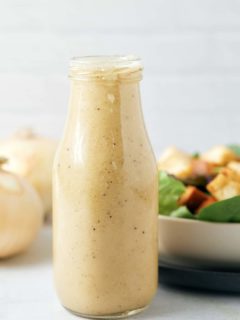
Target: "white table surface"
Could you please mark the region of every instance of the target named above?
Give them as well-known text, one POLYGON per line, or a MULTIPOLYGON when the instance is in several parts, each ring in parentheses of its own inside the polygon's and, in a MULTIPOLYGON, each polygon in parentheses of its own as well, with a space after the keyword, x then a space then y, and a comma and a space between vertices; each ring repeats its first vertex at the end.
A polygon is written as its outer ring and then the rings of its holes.
MULTIPOLYGON (((77 318, 62 308, 58 301, 54 290, 52 278, 51 255, 51 230, 49 226, 45 226, 42 230, 38 238, 28 252, 22 255, 6 260, 0 261, 0 320, 73 320, 77 318)), ((149 320, 153 319, 172 320, 224 320, 228 319, 235 320, 240 320, 240 295, 223 295, 192 292, 173 289, 160 286, 157 294, 151 306, 147 311, 132 318, 149 320)))

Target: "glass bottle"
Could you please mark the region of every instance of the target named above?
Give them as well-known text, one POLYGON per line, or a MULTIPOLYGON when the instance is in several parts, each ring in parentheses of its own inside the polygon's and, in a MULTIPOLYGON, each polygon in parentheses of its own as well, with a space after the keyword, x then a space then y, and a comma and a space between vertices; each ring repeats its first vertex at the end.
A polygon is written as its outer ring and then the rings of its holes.
POLYGON ((140 312, 148 306, 154 296, 157 286, 157 260, 158 256, 157 243, 157 214, 158 198, 157 169, 155 158, 146 133, 141 108, 139 84, 142 74, 141 60, 132 56, 98 56, 94 57, 79 57, 71 59, 70 68, 71 90, 68 116, 63 136, 56 155, 53 176, 53 216, 54 238, 54 270, 57 293, 64 307, 78 315, 91 318, 120 318, 140 312))

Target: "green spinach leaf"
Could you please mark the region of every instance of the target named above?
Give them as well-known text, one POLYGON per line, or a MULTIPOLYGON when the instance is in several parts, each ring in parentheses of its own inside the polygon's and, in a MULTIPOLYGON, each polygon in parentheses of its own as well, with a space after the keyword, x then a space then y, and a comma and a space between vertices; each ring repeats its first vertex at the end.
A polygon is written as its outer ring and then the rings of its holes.
POLYGON ((235 144, 231 144, 226 146, 233 151, 237 156, 240 156, 240 145, 235 144))
POLYGON ((177 203, 181 195, 185 192, 186 188, 184 184, 180 181, 171 176, 170 176, 165 172, 160 170, 159 175, 159 213, 165 215, 170 215, 170 213, 179 207, 178 203, 177 203))
POLYGON ((193 214, 190 212, 186 206, 182 206, 173 211, 170 215, 171 217, 180 218, 193 219, 195 218, 193 214))
POLYGON ((240 196, 235 196, 235 197, 228 199, 216 202, 200 210, 200 211, 197 215, 197 219, 206 221, 219 222, 240 222, 240 196))

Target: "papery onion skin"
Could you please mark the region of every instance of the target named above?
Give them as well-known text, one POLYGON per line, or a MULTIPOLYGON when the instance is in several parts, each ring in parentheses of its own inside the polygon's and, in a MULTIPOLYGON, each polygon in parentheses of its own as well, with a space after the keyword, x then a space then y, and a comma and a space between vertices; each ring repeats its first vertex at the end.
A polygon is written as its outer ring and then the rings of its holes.
POLYGON ((57 145, 56 141, 51 139, 42 137, 37 135, 30 129, 25 129, 18 132, 11 137, 7 139, 0 141, 0 155, 5 157, 9 160, 3 167, 4 169, 17 174, 27 179, 33 186, 39 194, 43 203, 45 215, 51 214, 52 204, 52 167, 57 145))
POLYGON ((11 173, 0 170, 0 258, 7 258, 25 251, 32 243, 41 227, 43 220, 43 208, 41 200, 38 194, 32 186, 25 180, 11 173))

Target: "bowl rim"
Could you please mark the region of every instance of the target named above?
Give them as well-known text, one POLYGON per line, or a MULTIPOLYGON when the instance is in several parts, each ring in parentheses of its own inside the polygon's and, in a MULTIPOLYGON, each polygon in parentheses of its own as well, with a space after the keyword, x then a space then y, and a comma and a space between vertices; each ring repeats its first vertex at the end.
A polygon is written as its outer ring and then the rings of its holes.
POLYGON ((218 222, 206 221, 194 220, 183 218, 178 218, 164 215, 158 214, 158 220, 159 220, 171 221, 183 224, 195 225, 198 224, 212 226, 220 227, 224 226, 231 227, 239 227, 240 229, 240 223, 238 222, 218 222))

